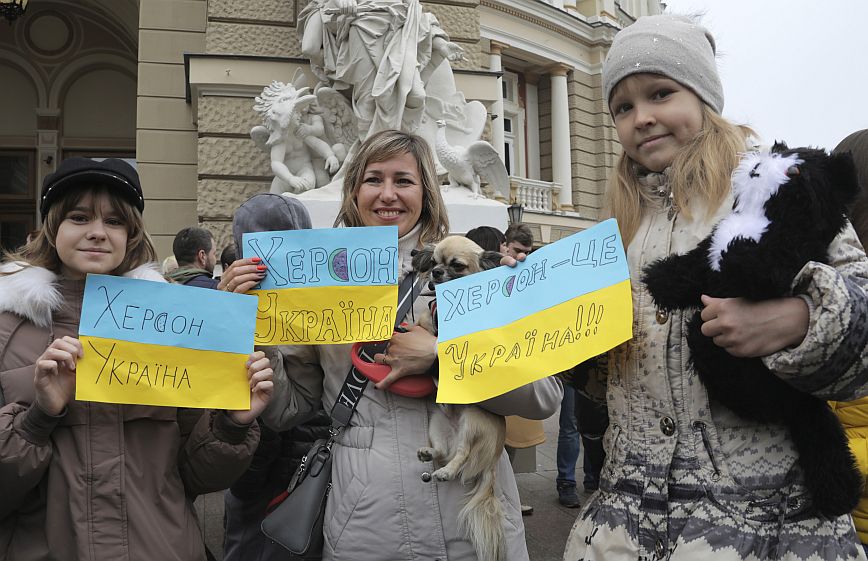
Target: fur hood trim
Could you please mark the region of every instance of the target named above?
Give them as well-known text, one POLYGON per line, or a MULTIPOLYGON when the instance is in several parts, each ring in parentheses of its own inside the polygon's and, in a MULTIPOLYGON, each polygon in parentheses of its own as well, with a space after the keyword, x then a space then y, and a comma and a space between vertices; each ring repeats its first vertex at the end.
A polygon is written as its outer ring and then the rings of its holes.
MULTIPOLYGON (((0 265, 0 313, 9 312, 27 319, 39 327, 50 327, 52 313, 62 305, 62 298, 56 288, 57 274, 41 267, 29 266, 20 262, 10 262, 0 265)), ((150 263, 138 267, 123 275, 125 277, 166 283, 156 264, 150 263)))

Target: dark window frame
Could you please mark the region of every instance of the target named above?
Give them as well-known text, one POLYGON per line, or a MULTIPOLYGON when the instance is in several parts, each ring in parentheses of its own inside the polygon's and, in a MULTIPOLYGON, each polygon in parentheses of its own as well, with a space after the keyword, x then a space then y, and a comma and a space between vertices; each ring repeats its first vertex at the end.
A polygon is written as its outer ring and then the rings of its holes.
MULTIPOLYGON (((35 206, 36 200, 36 177, 37 173, 36 158, 36 151, 24 149, 12 149, 0 148, 0 156, 24 156, 27 160, 27 166, 29 170, 26 189, 25 193, 21 194, 5 193, 0 187, 0 203, 5 209, 9 204, 24 203, 28 203, 35 206)), ((1 177, 0 181, 4 181, 1 177)))

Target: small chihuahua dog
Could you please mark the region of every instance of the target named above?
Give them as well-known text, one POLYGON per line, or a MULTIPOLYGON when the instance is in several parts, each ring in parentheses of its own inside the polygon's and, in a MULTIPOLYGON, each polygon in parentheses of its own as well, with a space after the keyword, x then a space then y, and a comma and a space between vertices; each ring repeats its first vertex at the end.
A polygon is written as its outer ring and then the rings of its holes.
MULTIPOLYGON (((502 529, 503 519, 502 506, 495 490, 497 464, 504 448, 505 432, 505 419, 478 406, 467 405, 439 404, 438 413, 432 417, 429 427, 430 447, 421 447, 417 453, 420 461, 434 461, 443 466, 432 473, 436 481, 448 481, 460 476, 463 484, 473 483, 473 487, 467 496, 467 501, 459 514, 459 525, 476 550, 479 561, 502 561, 506 551, 502 529)), ((476 243, 463 236, 449 236, 435 246, 430 245, 414 253, 412 262, 415 270, 420 274, 428 273, 430 277, 429 287, 433 289, 434 285, 499 266, 502 257, 500 253, 482 250, 476 243)), ((436 303, 432 301, 431 312, 422 316, 416 323, 437 335, 436 303)))

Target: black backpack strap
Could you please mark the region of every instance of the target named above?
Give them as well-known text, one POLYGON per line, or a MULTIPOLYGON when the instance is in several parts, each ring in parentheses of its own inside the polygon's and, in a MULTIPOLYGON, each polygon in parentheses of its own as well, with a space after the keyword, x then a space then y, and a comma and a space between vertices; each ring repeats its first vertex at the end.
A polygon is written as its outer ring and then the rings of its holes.
POLYGON ((397 308, 395 327, 397 328, 412 309, 415 301, 421 293, 423 288, 423 282, 414 270, 406 276, 399 287, 398 300, 398 310, 397 308))

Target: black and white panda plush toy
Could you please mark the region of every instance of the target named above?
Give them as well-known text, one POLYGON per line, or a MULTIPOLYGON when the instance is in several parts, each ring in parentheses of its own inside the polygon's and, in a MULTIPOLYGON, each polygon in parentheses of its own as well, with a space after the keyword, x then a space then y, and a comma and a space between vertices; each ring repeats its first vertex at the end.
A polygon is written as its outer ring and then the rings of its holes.
POLYGON ((816 510, 829 517, 847 514, 857 504, 863 481, 839 421, 824 400, 802 392, 771 373, 758 358, 734 357, 701 333, 701 294, 722 298, 739 297, 760 301, 789 295, 793 279, 808 261, 827 263, 829 245, 846 225, 845 209, 858 193, 858 181, 850 154, 828 155, 825 151, 811 148, 788 149, 785 144, 775 144, 771 151, 746 153, 732 176, 733 209, 696 248, 686 254, 668 256, 645 267, 643 279, 658 309, 669 311, 685 309, 697 310, 689 321, 687 335, 692 365, 711 397, 743 417, 765 423, 782 423, 789 428, 799 456, 799 463, 816 510))

